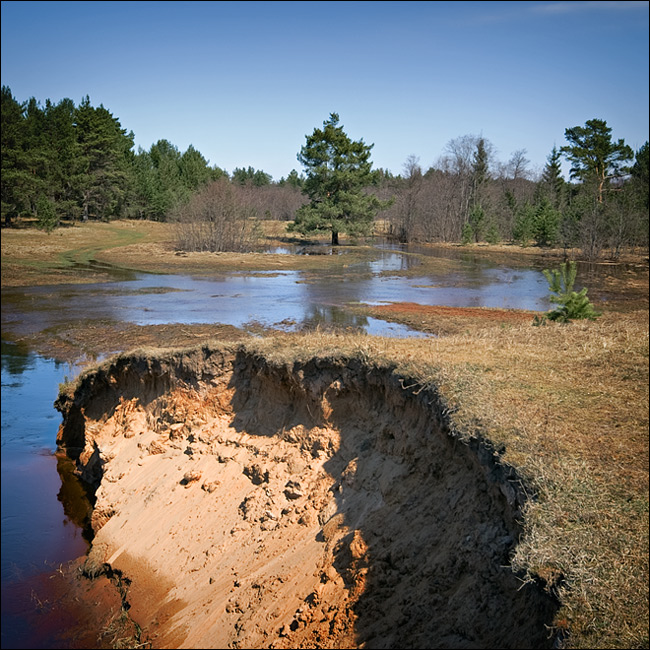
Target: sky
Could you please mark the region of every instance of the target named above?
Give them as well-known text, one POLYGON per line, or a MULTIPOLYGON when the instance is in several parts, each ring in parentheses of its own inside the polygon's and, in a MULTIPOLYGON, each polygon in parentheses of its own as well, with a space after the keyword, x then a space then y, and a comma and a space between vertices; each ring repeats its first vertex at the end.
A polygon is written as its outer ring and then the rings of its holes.
POLYGON ((597 118, 607 121, 614 140, 622 139, 636 152, 649 138, 649 24, 648 1, 615 1, 493 2, 209 2, 2 1, 1 9, 1 79, 18 101, 70 98, 78 105, 87 94, 93 106, 104 105, 135 138, 135 147, 146 149, 162 138, 184 151, 192 144, 213 164, 229 172, 251 166, 269 173, 276 181, 294 169, 303 172, 297 156, 307 137, 335 112, 349 137, 372 145, 373 166, 402 174, 407 158, 414 155, 425 170, 440 159, 450 141, 470 134, 490 141, 498 161, 506 162, 515 151, 525 150, 531 172, 540 172, 554 146, 565 146, 564 130, 597 118))

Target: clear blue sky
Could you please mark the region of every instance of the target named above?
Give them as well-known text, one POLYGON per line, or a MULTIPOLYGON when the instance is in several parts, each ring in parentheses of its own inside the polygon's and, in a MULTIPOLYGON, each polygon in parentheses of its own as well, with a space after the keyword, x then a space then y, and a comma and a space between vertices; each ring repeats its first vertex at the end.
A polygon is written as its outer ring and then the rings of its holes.
POLYGON ((261 168, 278 180, 294 169, 302 171, 296 157, 307 136, 335 111, 349 136, 373 144, 373 164, 399 174, 408 155, 416 155, 425 169, 436 161, 450 140, 467 134, 481 135, 491 142, 504 163, 515 150, 526 149, 532 168, 541 169, 554 145, 565 145, 564 130, 595 118, 606 120, 615 139, 623 138, 636 152, 648 138, 649 96, 648 2, 608 2, 64 2, 2 2, 1 77, 18 101, 71 98, 77 105, 88 94, 93 106, 105 105, 135 137, 135 144, 146 149, 159 139, 167 139, 183 151, 191 144, 214 164, 231 172, 236 166, 261 168))

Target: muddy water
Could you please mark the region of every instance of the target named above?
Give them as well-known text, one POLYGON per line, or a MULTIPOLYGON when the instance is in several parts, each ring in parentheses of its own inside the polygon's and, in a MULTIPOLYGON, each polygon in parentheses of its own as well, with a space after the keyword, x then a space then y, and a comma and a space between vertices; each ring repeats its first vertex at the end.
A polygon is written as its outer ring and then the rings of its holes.
MULTIPOLYGON (((254 323, 293 330, 323 324, 334 324, 384 336, 417 336, 421 335, 403 326, 352 314, 345 307, 351 303, 414 302, 429 305, 470 306, 544 310, 548 308, 548 286, 540 271, 495 267, 478 260, 464 260, 461 271, 441 277, 400 277, 392 273, 411 268, 412 260, 397 250, 381 250, 375 260, 351 265, 333 274, 291 271, 252 274, 238 273, 210 279, 175 275, 136 275, 101 284, 10 289, 2 292, 2 333, 36 331, 82 321, 121 320, 143 325, 170 323, 222 323, 242 327, 254 323)), ((47 642, 35 646, 35 638, 20 612, 31 614, 40 604, 39 595, 23 587, 34 577, 85 553, 86 546, 81 527, 85 505, 74 482, 68 482, 53 453, 59 417, 52 407, 60 381, 75 374, 76 370, 2 342, 2 647, 47 647, 47 642)))

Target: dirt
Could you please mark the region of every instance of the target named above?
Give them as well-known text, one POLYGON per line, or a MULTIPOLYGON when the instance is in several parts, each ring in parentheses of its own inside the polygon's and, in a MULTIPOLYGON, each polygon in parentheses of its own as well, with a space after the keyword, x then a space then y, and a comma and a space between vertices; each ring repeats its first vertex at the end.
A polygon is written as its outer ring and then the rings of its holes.
POLYGON ((532 322, 537 312, 528 311, 491 308, 432 306, 408 302, 397 302, 384 305, 354 307, 356 311, 372 317, 402 324, 418 331, 425 332, 438 336, 451 335, 472 330, 478 331, 494 325, 509 326, 532 322))
POLYGON ((522 581, 508 565, 521 533, 518 521, 530 491, 486 440, 462 441, 451 431, 434 388, 420 386, 388 369, 353 359, 316 358, 290 365, 270 361, 242 345, 205 346, 181 353, 122 355, 83 375, 73 389, 60 395, 56 405, 64 416, 57 443, 77 464, 79 474, 94 487, 96 501, 92 516, 94 540, 83 570, 88 576, 109 573, 128 585, 129 616, 141 627, 145 642, 159 648, 392 648, 552 648, 556 600, 539 584, 522 581))
POLYGON ((447 318, 474 318, 487 321, 520 323, 531 321, 531 312, 499 309, 479 309, 470 307, 466 308, 441 306, 431 306, 402 302, 386 305, 382 305, 375 308, 378 313, 383 313, 389 315, 392 313, 404 313, 408 314, 432 316, 447 318))

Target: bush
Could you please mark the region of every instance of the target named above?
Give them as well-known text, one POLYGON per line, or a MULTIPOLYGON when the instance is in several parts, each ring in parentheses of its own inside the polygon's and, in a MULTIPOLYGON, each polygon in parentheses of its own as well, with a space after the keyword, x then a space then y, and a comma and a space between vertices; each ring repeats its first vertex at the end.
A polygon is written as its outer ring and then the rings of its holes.
POLYGON ((49 199, 43 196, 40 196, 36 203, 37 219, 37 227, 50 233, 57 227, 59 222, 54 205, 49 199))
POLYGON ((180 208, 178 215, 177 236, 176 244, 179 250, 221 252, 228 251, 245 252, 253 249, 260 235, 260 230, 255 210, 242 199, 242 189, 233 185, 226 179, 220 179, 206 186, 184 206, 180 208))
POLYGON ((499 243, 501 239, 498 228, 493 224, 488 228, 485 238, 488 244, 495 245, 499 243))
POLYGON ((462 227, 461 242, 462 245, 467 245, 473 241, 474 237, 474 232, 472 227, 470 223, 467 223, 462 227))

